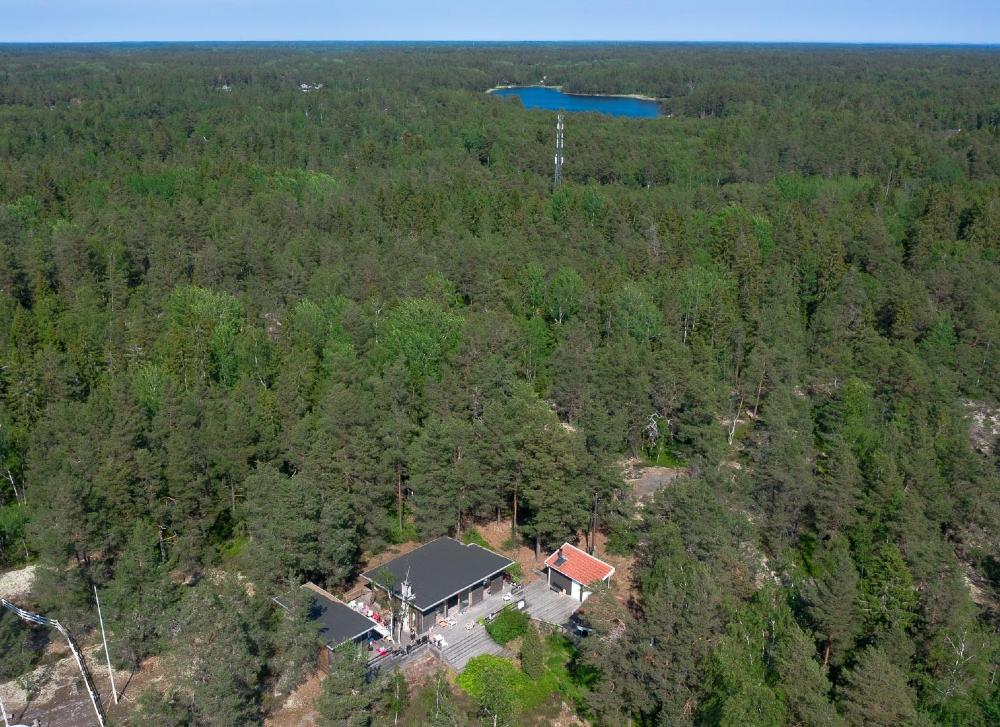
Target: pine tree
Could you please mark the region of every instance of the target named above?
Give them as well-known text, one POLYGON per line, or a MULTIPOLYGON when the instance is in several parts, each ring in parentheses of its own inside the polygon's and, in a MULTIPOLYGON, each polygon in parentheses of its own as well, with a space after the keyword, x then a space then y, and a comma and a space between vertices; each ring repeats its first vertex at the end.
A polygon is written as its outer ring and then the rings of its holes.
POLYGON ((816 467, 816 484, 814 494, 810 499, 809 506, 815 527, 821 535, 832 537, 847 531, 856 520, 858 507, 862 497, 862 476, 856 458, 847 443, 840 436, 830 436, 826 441, 822 451, 817 458, 816 467))
POLYGON ((316 667, 317 655, 322 644, 319 634, 319 623, 312 618, 312 593, 307 589, 299 587, 295 580, 288 580, 289 591, 282 601, 289 609, 280 613, 280 618, 273 641, 276 653, 271 659, 272 665, 270 669, 278 675, 276 688, 279 693, 288 693, 301 683, 316 667))
POLYGON ((870 647, 860 655, 856 665, 846 675, 839 708, 852 725, 860 727, 896 727, 916 718, 917 714, 912 693, 907 683, 906 675, 878 648, 870 647))
POLYGON ((205 580, 190 592, 181 607, 174 650, 171 655, 172 672, 177 674, 185 693, 190 695, 190 708, 199 724, 210 724, 222 727, 236 727, 257 722, 260 717, 260 687, 264 672, 267 643, 266 622, 270 619, 271 610, 266 602, 247 595, 245 586, 234 577, 228 576, 216 584, 205 580))
POLYGON ((816 657, 816 649, 813 640, 795 624, 791 624, 775 647, 773 658, 773 668, 777 677, 774 687, 786 705, 794 724, 836 727, 843 724, 843 720, 836 710, 831 700, 831 684, 816 657))
POLYGON ((823 642, 823 664, 824 670, 830 663, 839 664, 844 661, 859 629, 857 604, 858 594, 858 577, 846 540, 839 538, 829 542, 816 554, 813 569, 815 575, 802 586, 801 594, 817 632, 823 642))
POLYGON ((373 723, 376 700, 375 687, 366 680, 366 655, 359 649, 349 645, 330 655, 329 670, 322 683, 323 691, 317 703, 322 725, 330 727, 367 727, 373 723))
MULTIPOLYGON (((256 582, 262 587, 269 587, 291 574, 299 579, 319 573, 321 543, 320 520, 321 506, 320 497, 307 479, 301 476, 287 477, 270 466, 262 466, 246 480, 247 499, 246 512, 247 533, 250 541, 247 547, 247 560, 251 567, 256 582)), ((323 538, 339 538, 337 531, 323 531, 323 538)))
POLYGON ((471 426, 454 416, 445 419, 431 418, 426 422, 420 435, 411 447, 409 455, 410 483, 413 493, 411 502, 416 528, 421 537, 428 538, 452 532, 460 536, 464 516, 479 504, 482 478, 471 426))
POLYGON ((167 631, 166 617, 180 597, 177 586, 170 580, 170 563, 163 560, 158 544, 158 535, 154 525, 140 520, 135 525, 122 553, 115 564, 115 574, 104 592, 105 616, 112 653, 118 661, 134 671, 145 657, 157 652, 167 631))

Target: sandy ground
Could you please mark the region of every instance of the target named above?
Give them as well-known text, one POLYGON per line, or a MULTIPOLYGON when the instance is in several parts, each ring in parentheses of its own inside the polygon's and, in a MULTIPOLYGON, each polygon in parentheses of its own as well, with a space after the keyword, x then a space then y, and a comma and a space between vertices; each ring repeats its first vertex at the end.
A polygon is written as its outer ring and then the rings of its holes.
POLYGON ((30 565, 22 569, 9 571, 0 575, 0 597, 15 600, 30 594, 34 582, 36 566, 30 565))
POLYGON ((314 706, 322 691, 322 673, 317 671, 291 694, 280 707, 275 709, 273 715, 264 722, 267 727, 292 727, 318 725, 319 715, 314 706))
MULTIPOLYGON (((511 538, 510 519, 505 519, 498 525, 495 520, 485 523, 476 525, 476 529, 489 544, 492 549, 515 561, 520 565, 525 581, 530 582, 539 577, 532 570, 542 568, 542 561, 535 561, 534 549, 521 544, 512 549, 503 546, 511 538)), ((548 554, 543 552, 542 556, 543 560, 548 554)))

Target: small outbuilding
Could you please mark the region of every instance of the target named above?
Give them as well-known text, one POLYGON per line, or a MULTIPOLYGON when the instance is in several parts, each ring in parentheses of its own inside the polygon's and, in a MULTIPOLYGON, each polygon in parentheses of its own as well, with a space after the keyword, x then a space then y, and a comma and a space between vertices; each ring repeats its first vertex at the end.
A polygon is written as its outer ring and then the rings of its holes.
POLYGON ((586 601, 596 584, 608 584, 615 571, 613 566, 568 543, 564 544, 547 558, 544 563, 550 588, 555 591, 564 593, 581 602, 586 601))

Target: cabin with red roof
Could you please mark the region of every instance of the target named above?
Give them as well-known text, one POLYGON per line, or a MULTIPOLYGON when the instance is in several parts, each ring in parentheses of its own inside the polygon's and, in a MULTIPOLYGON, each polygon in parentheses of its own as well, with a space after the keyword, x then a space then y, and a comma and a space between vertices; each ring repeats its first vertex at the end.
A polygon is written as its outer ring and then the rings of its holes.
POLYGON ((583 602, 591 593, 595 585, 603 583, 607 584, 615 571, 613 566, 568 543, 564 544, 547 558, 544 563, 550 588, 555 591, 569 594, 573 599, 583 602))

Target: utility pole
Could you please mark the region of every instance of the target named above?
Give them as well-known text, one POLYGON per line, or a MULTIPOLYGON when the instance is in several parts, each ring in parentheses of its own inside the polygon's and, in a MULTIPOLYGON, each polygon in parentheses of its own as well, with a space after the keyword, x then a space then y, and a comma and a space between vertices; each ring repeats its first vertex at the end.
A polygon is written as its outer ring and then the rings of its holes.
POLYGON ((97 607, 101 629, 103 643, 108 669, 113 698, 116 705, 119 703, 119 700, 114 678, 113 668, 111 663, 101 609, 98 595, 96 585, 94 585, 95 600, 97 607))
POLYGON ((6 599, 0 599, 0 605, 10 610, 22 619, 29 622, 41 625, 50 626, 57 629, 65 638, 76 661, 87 689, 100 727, 105 727, 106 720, 99 694, 94 685, 93 680, 87 667, 83 656, 73 638, 61 623, 57 620, 23 610, 6 599))
POLYGON ((563 153, 564 143, 564 114, 560 111, 557 115, 556 136, 556 144, 554 162, 554 186, 558 186, 562 180, 562 167, 564 159, 563 153))

